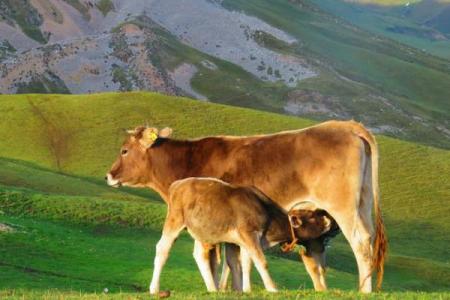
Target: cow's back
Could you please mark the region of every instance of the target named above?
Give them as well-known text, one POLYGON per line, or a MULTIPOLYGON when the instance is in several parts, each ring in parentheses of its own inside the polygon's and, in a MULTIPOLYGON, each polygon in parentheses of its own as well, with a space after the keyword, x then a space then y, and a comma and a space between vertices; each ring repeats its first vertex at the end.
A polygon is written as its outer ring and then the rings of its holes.
POLYGON ((227 143, 227 152, 220 151, 219 159, 213 159, 209 161, 205 169, 209 176, 214 176, 230 183, 257 187, 283 207, 294 199, 301 199, 310 195, 311 191, 321 187, 317 186, 327 182, 327 177, 338 178, 347 172, 358 167, 352 165, 356 159, 359 163, 360 148, 363 142, 351 131, 355 122, 329 122, 302 130, 284 132, 276 134, 243 138, 224 138, 227 143))

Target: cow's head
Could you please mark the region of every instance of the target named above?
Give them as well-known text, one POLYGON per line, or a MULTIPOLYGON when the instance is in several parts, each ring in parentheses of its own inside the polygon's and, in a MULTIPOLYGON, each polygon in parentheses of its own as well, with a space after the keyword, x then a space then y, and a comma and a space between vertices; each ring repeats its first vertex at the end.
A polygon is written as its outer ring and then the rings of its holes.
POLYGON ((173 129, 167 128, 160 130, 153 128, 141 126, 133 130, 127 131, 128 135, 120 150, 119 156, 112 166, 105 178, 109 186, 116 187, 124 186, 141 187, 147 186, 150 179, 150 159, 149 152, 150 148, 158 142, 158 138, 166 138, 170 136, 173 129))
POLYGON ((332 226, 332 222, 335 222, 331 218, 325 211, 317 210, 312 211, 308 210, 299 209, 290 211, 288 215, 292 227, 295 229, 296 235, 299 239, 305 240, 314 239, 319 237, 330 230, 332 226))

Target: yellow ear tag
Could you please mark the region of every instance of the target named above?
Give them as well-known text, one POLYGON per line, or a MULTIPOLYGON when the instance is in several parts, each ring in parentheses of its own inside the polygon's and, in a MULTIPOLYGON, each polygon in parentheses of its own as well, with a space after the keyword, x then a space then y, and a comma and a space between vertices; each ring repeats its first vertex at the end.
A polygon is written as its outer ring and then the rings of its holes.
POLYGON ((156 133, 152 132, 149 136, 152 141, 155 141, 158 137, 158 135, 156 133))

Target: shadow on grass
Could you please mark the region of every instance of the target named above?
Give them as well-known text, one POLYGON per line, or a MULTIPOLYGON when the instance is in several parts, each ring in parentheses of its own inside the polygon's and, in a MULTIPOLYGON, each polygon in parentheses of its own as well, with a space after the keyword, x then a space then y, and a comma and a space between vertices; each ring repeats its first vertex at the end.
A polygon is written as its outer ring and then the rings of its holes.
MULTIPOLYGON (((66 173, 51 169, 43 167, 31 162, 3 157, 0 157, 0 165, 3 163, 7 163, 14 164, 18 166, 30 169, 30 171, 37 171, 47 173, 57 178, 59 176, 63 176, 67 178, 88 183, 95 185, 99 188, 107 190, 110 193, 115 193, 119 191, 130 195, 135 196, 142 198, 149 199, 156 201, 162 201, 158 194, 148 189, 128 188, 124 187, 119 190, 111 188, 106 184, 104 178, 97 178, 82 176, 66 173)), ((27 187, 27 185, 19 183, 15 187, 27 187)), ((98 195, 92 195, 95 196, 100 196, 98 195)))

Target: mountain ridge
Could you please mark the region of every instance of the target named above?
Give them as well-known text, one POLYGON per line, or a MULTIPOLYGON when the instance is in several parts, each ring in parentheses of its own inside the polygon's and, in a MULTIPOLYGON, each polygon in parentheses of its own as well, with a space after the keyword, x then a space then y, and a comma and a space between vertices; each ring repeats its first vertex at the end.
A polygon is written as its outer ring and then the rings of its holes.
MULTIPOLYGON (((446 98, 450 96, 445 84, 450 78, 450 61, 430 55, 421 51, 369 33, 320 9, 314 2, 304 0, 290 1, 226 1, 182 0, 177 7, 171 2, 153 0, 145 3, 141 1, 23 0, 23 9, 32 6, 41 12, 41 25, 36 27, 50 42, 41 46, 23 34, 18 25, 12 27, 6 23, 16 22, 12 17, 0 23, 0 32, 15 31, 16 41, 12 42, 8 34, 0 46, 0 93, 92 93, 102 91, 150 90, 173 95, 191 96, 199 99, 322 120, 330 118, 346 119, 353 118, 367 124, 374 130, 393 136, 446 148, 450 147, 449 107, 446 98), (53 7, 54 13, 43 13, 43 7, 53 7), (211 27, 216 19, 220 27, 211 27)), ((27 13, 12 14, 18 20, 27 13)), ((1 0, 4 6, 10 0, 1 0)))

